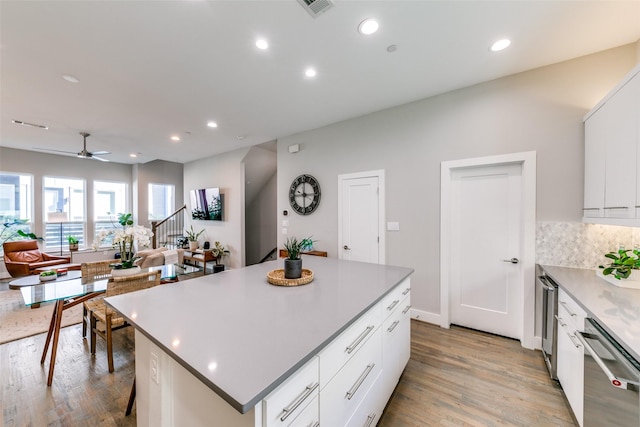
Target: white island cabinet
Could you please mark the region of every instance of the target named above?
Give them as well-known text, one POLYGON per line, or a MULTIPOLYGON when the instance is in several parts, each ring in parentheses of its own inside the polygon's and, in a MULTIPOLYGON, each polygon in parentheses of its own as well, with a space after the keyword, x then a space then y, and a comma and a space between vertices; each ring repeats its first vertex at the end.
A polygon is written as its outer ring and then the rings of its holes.
POLYGON ((137 426, 245 426, 249 427, 375 425, 379 418, 408 360, 410 348, 410 268, 388 266, 324 258, 304 259, 305 267, 314 271, 314 281, 307 285, 294 287, 271 286, 266 280, 267 271, 283 267, 280 260, 110 298, 106 301, 126 317, 136 329, 137 426))

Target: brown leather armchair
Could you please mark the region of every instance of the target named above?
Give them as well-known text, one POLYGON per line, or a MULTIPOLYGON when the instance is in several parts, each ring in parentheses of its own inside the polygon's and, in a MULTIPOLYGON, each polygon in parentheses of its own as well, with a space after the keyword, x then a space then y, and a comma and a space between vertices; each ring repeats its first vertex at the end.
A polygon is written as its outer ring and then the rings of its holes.
POLYGON ((5 266, 9 274, 13 277, 19 277, 33 274, 35 269, 69 263, 71 257, 56 256, 41 252, 40 251, 36 240, 22 240, 18 241, 7 242, 3 243, 4 257, 5 266))

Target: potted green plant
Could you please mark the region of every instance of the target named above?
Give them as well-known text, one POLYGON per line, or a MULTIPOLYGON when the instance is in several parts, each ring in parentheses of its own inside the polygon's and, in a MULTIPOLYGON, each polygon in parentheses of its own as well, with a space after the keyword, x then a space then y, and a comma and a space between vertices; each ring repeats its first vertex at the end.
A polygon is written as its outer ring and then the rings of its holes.
POLYGON ((198 247, 198 237, 204 232, 204 228, 198 232, 194 230, 192 225, 191 225, 189 230, 185 230, 185 235, 187 238, 189 242, 189 248, 191 251, 195 251, 198 247))
POLYGON ((71 251, 77 251, 79 248, 79 241, 76 237, 69 235, 67 237, 69 249, 71 251))
POLYGON ((224 264, 221 263, 222 258, 230 253, 230 251, 222 245, 219 241, 215 241, 211 251, 215 259, 214 273, 221 272, 219 271, 224 271, 224 264))
POLYGON ((640 269, 640 252, 638 249, 630 250, 626 250, 622 247, 616 252, 609 252, 604 256, 612 260, 608 265, 600 265, 599 268, 602 269, 602 273, 604 276, 613 275, 617 280, 629 278, 633 270, 637 270, 640 269))
POLYGON ((290 237, 284 242, 284 247, 287 252, 287 255, 284 261, 284 277, 287 279, 299 279, 302 275, 302 259, 299 257, 303 249, 313 244, 313 242, 310 237, 299 240, 294 237, 290 237))

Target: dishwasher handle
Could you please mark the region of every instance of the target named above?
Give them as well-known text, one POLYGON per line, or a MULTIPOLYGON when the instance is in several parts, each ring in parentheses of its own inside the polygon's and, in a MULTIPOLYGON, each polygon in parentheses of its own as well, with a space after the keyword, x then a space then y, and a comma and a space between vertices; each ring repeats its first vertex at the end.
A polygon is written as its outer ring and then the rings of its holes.
POLYGON ((636 390, 640 384, 636 381, 632 381, 627 379, 619 378, 608 368, 606 364, 599 356, 590 344, 588 343, 584 332, 576 331, 575 335, 587 351, 609 380, 610 384, 614 387, 622 389, 629 389, 636 390))
POLYGON ((548 278, 547 280, 546 276, 538 276, 538 280, 540 284, 543 289, 550 292, 554 292, 556 288, 555 286, 551 285, 549 285, 548 278))

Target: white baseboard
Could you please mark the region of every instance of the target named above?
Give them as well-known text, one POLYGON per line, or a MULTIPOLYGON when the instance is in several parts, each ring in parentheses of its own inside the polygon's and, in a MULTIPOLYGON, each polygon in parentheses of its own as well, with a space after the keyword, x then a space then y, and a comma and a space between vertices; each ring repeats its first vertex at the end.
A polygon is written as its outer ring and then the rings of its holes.
POLYGON ((424 322, 433 324, 440 325, 440 315, 438 314, 415 309, 411 309, 410 314, 411 318, 417 320, 424 322))

